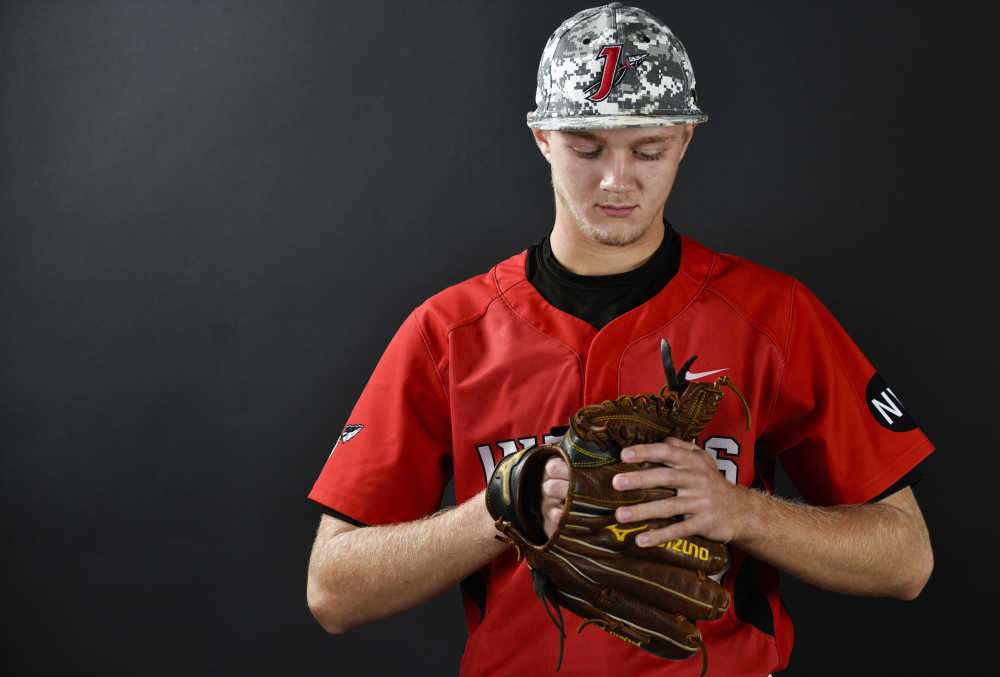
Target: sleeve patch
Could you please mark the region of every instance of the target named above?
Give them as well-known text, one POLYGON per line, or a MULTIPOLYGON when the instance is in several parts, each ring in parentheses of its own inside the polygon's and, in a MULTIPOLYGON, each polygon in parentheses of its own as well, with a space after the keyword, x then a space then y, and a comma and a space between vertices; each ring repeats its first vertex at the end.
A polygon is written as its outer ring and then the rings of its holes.
POLYGON ((328 457, 329 458, 337 448, 341 442, 345 443, 349 441, 354 437, 365 427, 364 424, 347 424, 345 427, 341 435, 337 439, 328 457))
POLYGON ((915 422, 905 409, 901 401, 880 375, 876 372, 869 381, 866 387, 865 397, 868 408, 873 417, 880 425, 894 432, 903 432, 911 430, 917 427, 915 422))
POLYGON ((359 433, 364 428, 364 424, 350 424, 345 426, 344 430, 340 437, 340 440, 346 443, 359 433))

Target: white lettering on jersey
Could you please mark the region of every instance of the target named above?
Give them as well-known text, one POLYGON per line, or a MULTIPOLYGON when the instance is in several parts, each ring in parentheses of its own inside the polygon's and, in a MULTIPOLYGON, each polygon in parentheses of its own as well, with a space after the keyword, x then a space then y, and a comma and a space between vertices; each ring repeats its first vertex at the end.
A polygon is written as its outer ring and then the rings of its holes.
MULTIPOLYGON (((537 444, 537 437, 532 436, 500 441, 494 444, 501 450, 503 458, 512 454, 520 450, 529 448, 537 444)), ((476 450, 479 456, 484 473, 484 478, 488 482, 495 469, 495 464, 492 445, 486 444, 476 446, 476 450)), ((545 435, 545 443, 551 443, 552 436, 545 435)), ((560 438, 553 438, 557 442, 560 438)))
POLYGON ((495 462, 493 458, 491 445, 478 445, 476 448, 478 454, 487 480, 491 477, 495 469, 495 462))
POLYGON ((703 447, 714 459, 720 471, 730 483, 737 484, 739 467, 735 461, 728 457, 738 457, 740 453, 740 445, 733 437, 711 436, 705 442, 703 447))
MULTIPOLYGON (((738 441, 731 437, 719 436, 712 436, 707 439, 702 446, 713 458, 726 480, 737 485, 739 468, 734 459, 740 455, 740 446, 738 441)), ((493 448, 494 444, 501 451, 504 458, 522 449, 530 448, 538 443, 538 437, 520 437, 522 438, 504 440, 489 444, 477 445, 476 450, 480 460, 484 474, 484 481, 488 482, 495 469, 494 453, 493 448)), ((561 435, 546 434, 542 438, 542 444, 557 444, 563 439, 561 435)), ((691 442, 698 443, 695 438, 691 442)))

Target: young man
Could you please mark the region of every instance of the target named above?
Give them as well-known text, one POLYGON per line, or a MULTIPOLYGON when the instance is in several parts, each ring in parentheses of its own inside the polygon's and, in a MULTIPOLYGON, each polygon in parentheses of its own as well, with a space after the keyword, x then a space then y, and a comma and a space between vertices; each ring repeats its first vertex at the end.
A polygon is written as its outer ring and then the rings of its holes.
MULTIPOLYGON (((751 409, 750 431, 740 403, 727 397, 696 444, 676 440, 626 449, 626 460, 656 460, 671 466, 618 475, 618 487, 677 486, 677 498, 634 507, 620 522, 686 514, 684 521, 647 536, 646 546, 695 533, 731 544, 732 564, 721 579, 734 601, 722 620, 699 624, 710 658, 710 675, 766 675, 787 665, 793 629, 778 595, 778 569, 835 592, 914 598, 933 568, 929 538, 911 489, 915 466, 933 449, 898 400, 824 307, 798 281, 731 256, 716 253, 670 229, 661 213, 696 125, 706 119, 695 100, 693 72, 682 45, 663 23, 644 11, 614 3, 578 13, 558 27, 544 50, 538 73, 537 110, 527 116, 536 144, 551 167, 556 209, 551 236, 486 273, 448 289, 413 310, 384 353, 309 497, 325 506, 309 565, 308 604, 323 627, 334 633, 413 607, 461 581, 470 635, 462 663, 462 675, 524 675, 552 671, 559 638, 533 593, 528 571, 497 538, 481 493, 498 459, 521 448, 558 439, 572 413, 585 404, 659 389, 663 382, 658 342, 667 337, 678 360, 700 355, 685 377, 691 381, 725 373, 739 386, 751 409), (812 505, 790 503, 769 495, 778 459, 812 505), (452 473, 459 506, 433 515, 452 473)), ((700 661, 664 661, 596 629, 568 635, 562 674, 695 675, 700 661)), ((555 509, 565 492, 564 469, 553 463, 545 483, 546 509, 555 509)))

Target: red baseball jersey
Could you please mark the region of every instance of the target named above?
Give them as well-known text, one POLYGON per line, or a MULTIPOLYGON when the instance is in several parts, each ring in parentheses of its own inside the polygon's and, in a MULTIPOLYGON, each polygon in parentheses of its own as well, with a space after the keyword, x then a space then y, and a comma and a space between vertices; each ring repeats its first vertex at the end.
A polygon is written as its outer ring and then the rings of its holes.
MULTIPOLYGON (((683 236, 680 270, 656 296, 599 329, 548 304, 526 278, 524 252, 427 300, 407 318, 383 355, 308 497, 342 514, 369 525, 415 520, 438 510, 443 490, 453 473, 457 500, 463 502, 483 489, 499 458, 524 447, 558 439, 554 434, 580 406, 627 394, 657 391, 665 381, 660 359, 660 338, 669 340, 676 366, 697 353, 698 357, 685 376, 693 382, 728 375, 747 400, 753 417, 749 431, 740 400, 728 393, 698 440, 731 483, 771 489, 774 464, 779 459, 805 499, 819 505, 862 503, 878 496, 932 451, 932 445, 911 420, 899 400, 824 306, 799 281, 736 257, 719 254, 683 236)), ((463 676, 527 675, 556 668, 558 633, 534 594, 528 570, 508 552, 496 558, 474 578, 486 585, 462 587, 470 637, 460 667, 463 676)), ((780 600, 778 571, 736 550, 722 581, 734 600, 725 617, 700 625, 709 654, 709 674, 762 676, 786 666, 792 646, 792 623, 780 600)), ((671 661, 658 658, 592 627, 576 634, 576 617, 566 611, 568 632, 561 675, 698 675, 701 660, 671 661)))

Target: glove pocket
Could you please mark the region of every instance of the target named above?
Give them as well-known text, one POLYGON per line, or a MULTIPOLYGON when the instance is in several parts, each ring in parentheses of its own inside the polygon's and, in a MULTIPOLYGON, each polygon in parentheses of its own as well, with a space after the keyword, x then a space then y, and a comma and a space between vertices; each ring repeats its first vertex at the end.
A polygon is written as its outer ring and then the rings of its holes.
POLYGON ((550 457, 559 456, 560 450, 553 445, 537 445, 503 458, 497 465, 487 485, 485 499, 487 510, 496 521, 496 528, 519 547, 543 547, 549 539, 543 529, 544 517, 541 512, 542 495, 541 486, 545 465, 550 457))

